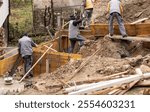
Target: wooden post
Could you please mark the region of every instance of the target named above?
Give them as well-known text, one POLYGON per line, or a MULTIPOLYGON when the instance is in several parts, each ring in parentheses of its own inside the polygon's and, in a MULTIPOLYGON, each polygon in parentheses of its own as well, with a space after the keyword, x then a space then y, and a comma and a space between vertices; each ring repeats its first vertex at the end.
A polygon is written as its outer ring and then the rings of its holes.
POLYGON ((48 74, 50 70, 49 69, 49 59, 46 59, 46 73, 48 74))

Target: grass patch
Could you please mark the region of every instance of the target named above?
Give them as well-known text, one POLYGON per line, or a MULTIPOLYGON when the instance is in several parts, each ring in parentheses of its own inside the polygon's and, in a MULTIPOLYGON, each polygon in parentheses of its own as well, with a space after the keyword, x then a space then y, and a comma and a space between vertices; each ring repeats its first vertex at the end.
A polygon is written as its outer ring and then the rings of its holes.
POLYGON ((14 45, 17 41, 18 43, 18 38, 23 34, 21 33, 27 32, 31 33, 32 31, 33 18, 32 13, 32 6, 31 2, 26 2, 28 3, 19 3, 21 4, 17 6, 19 7, 11 7, 11 13, 9 23, 10 21, 10 39, 11 43, 14 42, 15 42, 14 45))

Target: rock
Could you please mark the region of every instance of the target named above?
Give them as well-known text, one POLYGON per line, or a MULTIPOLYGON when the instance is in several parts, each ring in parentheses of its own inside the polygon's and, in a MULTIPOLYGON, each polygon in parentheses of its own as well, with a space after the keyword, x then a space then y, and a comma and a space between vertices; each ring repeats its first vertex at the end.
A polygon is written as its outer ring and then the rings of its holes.
POLYGON ((145 65, 141 65, 140 68, 143 73, 145 73, 150 72, 150 67, 149 67, 145 65))
POLYGON ((123 70, 127 70, 130 69, 131 66, 129 65, 123 65, 122 68, 123 70))
POLYGON ((141 55, 136 56, 138 57, 128 59, 131 66, 135 67, 136 66, 140 65, 141 64, 143 60, 141 55))

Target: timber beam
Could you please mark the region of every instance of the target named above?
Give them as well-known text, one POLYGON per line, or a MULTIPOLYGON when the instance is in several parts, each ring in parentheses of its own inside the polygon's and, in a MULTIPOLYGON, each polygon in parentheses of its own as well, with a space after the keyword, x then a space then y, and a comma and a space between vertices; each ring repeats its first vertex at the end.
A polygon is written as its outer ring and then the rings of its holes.
POLYGON ((122 36, 116 35, 109 38, 116 39, 126 40, 133 41, 138 41, 142 42, 140 41, 145 42, 150 42, 150 37, 137 37, 133 36, 135 37, 131 36, 125 37, 123 38, 122 36))

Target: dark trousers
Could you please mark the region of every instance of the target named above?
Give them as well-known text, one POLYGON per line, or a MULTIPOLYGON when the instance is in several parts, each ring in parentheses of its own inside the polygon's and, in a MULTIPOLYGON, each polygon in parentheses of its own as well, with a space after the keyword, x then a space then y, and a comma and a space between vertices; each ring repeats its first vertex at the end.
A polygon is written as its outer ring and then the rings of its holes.
POLYGON ((85 40, 83 36, 79 35, 78 34, 77 38, 74 38, 70 39, 70 42, 71 46, 69 52, 69 53, 73 53, 74 48, 77 41, 81 42, 80 43, 80 47, 83 46, 84 42, 84 40, 85 40))
POLYGON ((89 9, 86 9, 86 14, 87 22, 87 26, 90 26, 91 19, 93 11, 93 8, 89 9))
MULTIPOLYGON (((33 59, 32 55, 27 55, 23 57, 24 61, 24 68, 26 74, 30 69, 32 67, 33 59)), ((28 76, 33 76, 32 72, 29 72, 28 76)))
POLYGON ((118 23, 120 32, 122 35, 122 36, 126 35, 126 31, 124 25, 123 20, 120 14, 116 12, 112 13, 111 12, 109 19, 109 32, 112 36, 114 32, 113 27, 113 22, 114 18, 116 18, 118 23))

